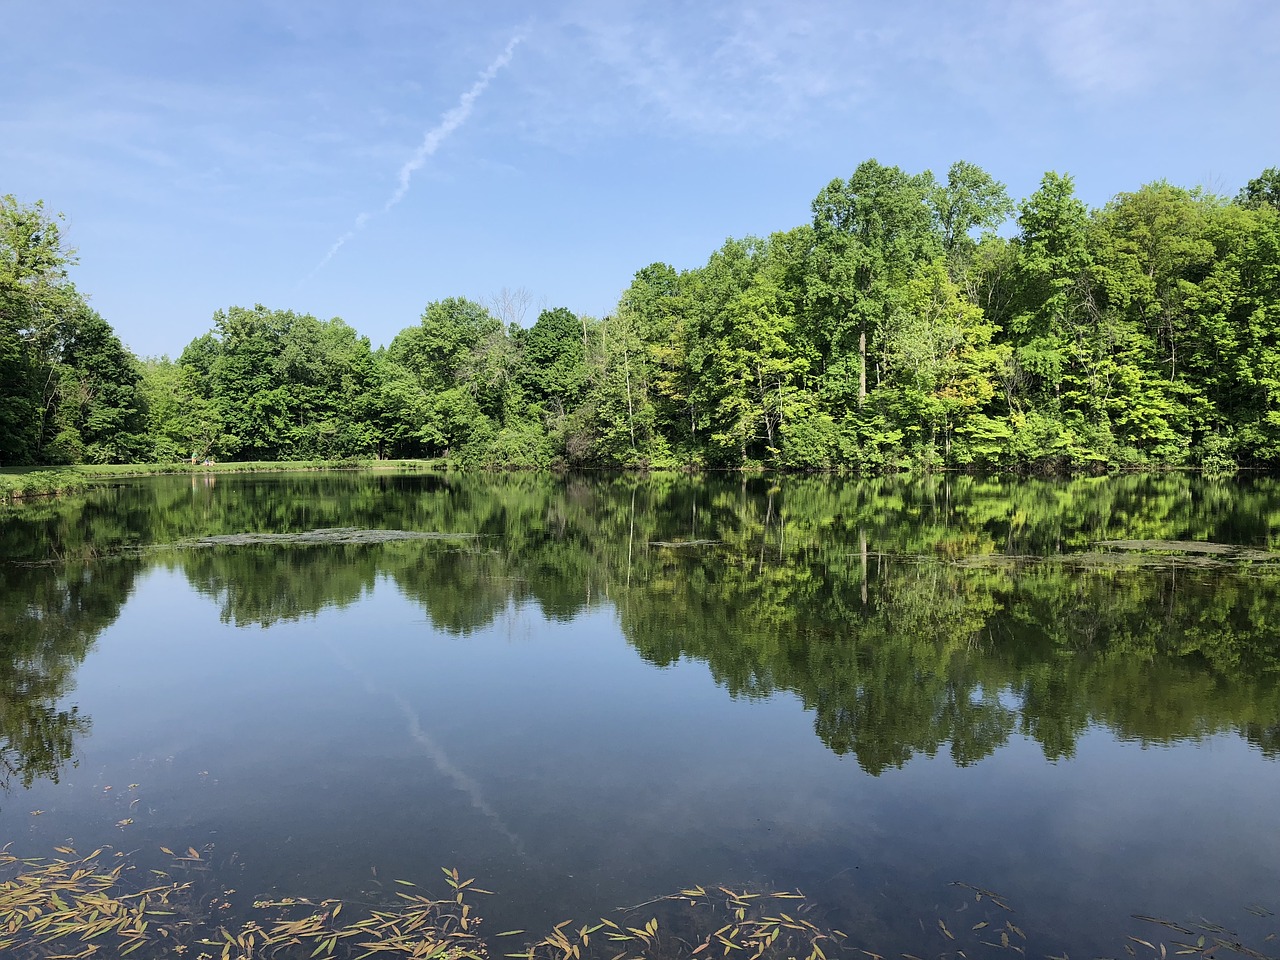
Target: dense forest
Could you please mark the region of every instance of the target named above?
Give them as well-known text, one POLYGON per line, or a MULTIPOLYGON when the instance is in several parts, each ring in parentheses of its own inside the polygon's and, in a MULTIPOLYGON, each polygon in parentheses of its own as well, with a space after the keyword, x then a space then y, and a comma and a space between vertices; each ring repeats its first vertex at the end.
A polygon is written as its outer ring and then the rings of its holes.
POLYGON ((1068 176, 1048 172, 1032 195, 1015 205, 1002 185, 973 163, 956 162, 944 179, 868 160, 816 194, 811 222, 762 238, 730 239, 700 267, 681 271, 660 262, 640 269, 611 315, 599 319, 552 307, 526 326, 527 297, 505 295, 486 305, 458 297, 431 302, 417 321, 377 349, 347 323, 278 309, 229 307, 175 359, 135 358, 67 277, 75 256, 63 243, 57 217, 7 196, 0 203, 0 465, 45 463, 441 457, 471 465, 771 467, 876 472, 900 469, 1098 469, 1136 465, 1192 465, 1217 470, 1280 463, 1280 167, 1266 170, 1231 199, 1156 181, 1089 211, 1068 176))

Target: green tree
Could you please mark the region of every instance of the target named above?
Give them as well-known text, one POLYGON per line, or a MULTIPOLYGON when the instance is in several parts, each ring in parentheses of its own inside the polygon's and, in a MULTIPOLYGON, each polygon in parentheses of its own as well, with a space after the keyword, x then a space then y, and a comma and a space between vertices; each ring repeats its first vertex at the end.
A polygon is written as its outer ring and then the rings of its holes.
POLYGON ((1221 204, 1214 198, 1159 182, 1118 196, 1094 216, 1090 234, 1092 287, 1088 304, 1091 328, 1079 351, 1087 356, 1080 375, 1067 388, 1072 404, 1108 426, 1117 440, 1143 457, 1150 456, 1169 464, 1186 456, 1188 435, 1201 431, 1215 418, 1200 388, 1205 377, 1212 375, 1212 346, 1204 342, 1204 328, 1188 304, 1195 301, 1201 283, 1209 273, 1215 254, 1208 227, 1221 204))
POLYGON ((49 216, 40 202, 23 206, 11 195, 0 196, 0 463, 30 463, 39 461, 46 438, 46 416, 53 387, 49 367, 58 325, 73 310, 81 305, 81 299, 67 279, 67 268, 75 262, 75 252, 64 245, 60 227, 61 216, 49 216))
POLYGON ((635 331, 643 342, 656 431, 676 450, 688 457, 694 456, 708 412, 699 406, 696 387, 703 348, 697 337, 697 316, 690 296, 697 274, 688 272, 681 273, 665 263, 653 263, 637 272, 632 283, 622 296, 617 311, 635 331))
MULTIPOLYGON (((645 350, 641 317, 625 296, 615 314, 595 324, 589 344, 588 361, 593 371, 591 376, 592 388, 587 410, 596 434, 593 453, 600 461, 612 465, 646 465, 667 460, 667 446, 657 442, 657 412, 651 396, 650 359, 645 350)), ((574 450, 565 450, 572 460, 582 458, 573 456, 574 450)))
POLYGON ((809 361, 797 343, 796 303, 787 294, 784 271, 785 261, 773 253, 784 242, 777 235, 764 242, 748 240, 743 252, 749 257, 750 271, 741 288, 733 291, 710 320, 708 356, 705 372, 713 415, 710 441, 714 455, 721 460, 776 459, 787 426, 799 409, 797 399, 809 361))
POLYGON ((481 305, 467 299, 451 298, 428 304, 418 325, 401 331, 387 348, 384 375, 389 391, 384 397, 384 411, 389 403, 409 425, 404 439, 411 441, 420 453, 449 455, 464 451, 464 456, 472 456, 491 445, 500 430, 513 389, 516 360, 514 345, 500 321, 481 305))
POLYGON ((181 455, 201 460, 215 454, 222 455, 233 451, 236 440, 227 435, 221 407, 215 398, 214 368, 221 351, 221 343, 212 331, 190 342, 179 357, 176 384, 178 413, 171 422, 170 432, 178 443, 181 455))
POLYGON ((936 184, 927 196, 935 219, 935 223, 953 280, 964 276, 978 243, 972 235, 975 230, 986 232, 995 231, 1015 209, 1004 185, 976 165, 966 161, 958 161, 949 168, 946 184, 936 184))
POLYGON ((121 343, 105 319, 81 302, 58 328, 49 379, 55 384, 48 397, 47 432, 52 437, 44 446, 43 458, 51 461, 109 463, 131 462, 141 458, 147 450, 145 398, 140 387, 141 377, 136 359, 121 343))
MULTIPOLYGON (((988 439, 999 430, 982 413, 995 395, 997 378, 1012 353, 1008 345, 993 343, 998 329, 984 316, 980 308, 968 302, 950 278, 941 259, 924 267, 904 289, 902 300, 887 329, 886 383, 873 395, 876 402, 889 408, 889 418, 923 443, 928 455, 952 463, 952 442, 956 433, 976 435, 975 440, 988 439)), ((983 446, 976 450, 965 446, 962 459, 998 459, 999 451, 983 446)))
POLYGON ((156 462, 165 462, 186 458, 191 452, 189 439, 183 435, 180 424, 184 413, 180 390, 181 366, 166 356, 143 359, 139 365, 140 380, 138 385, 146 415, 145 435, 147 445, 144 458, 156 462))
POLYGON ((884 374, 882 330, 893 311, 895 296, 918 264, 933 260, 942 250, 929 200, 935 191, 935 181, 929 172, 911 176, 897 167, 866 160, 847 181, 834 180, 818 193, 812 204, 815 249, 808 287, 811 327, 808 336, 823 359, 821 392, 825 406, 837 413, 864 407, 870 378, 884 374))
POLYGON ((1251 179, 1248 183, 1240 192, 1237 198, 1237 203, 1255 209, 1263 205, 1269 205, 1276 209, 1280 209, 1280 167, 1270 167, 1265 170, 1256 178, 1251 179))
POLYGON ((1268 204, 1250 208, 1233 205, 1218 210, 1209 225, 1209 236, 1217 253, 1209 272, 1186 301, 1201 333, 1194 367, 1206 370, 1199 380, 1218 420, 1205 433, 1220 442, 1228 455, 1256 463, 1273 463, 1280 459, 1280 348, 1275 331, 1280 330, 1280 210, 1268 204))
POLYGON ((234 306, 213 316, 218 348, 209 372, 213 398, 225 431, 219 442, 222 455, 251 460, 278 459, 288 443, 288 392, 277 376, 277 362, 283 351, 285 334, 294 320, 291 312, 270 310, 260 304, 251 309, 234 306))
POLYGON ((587 322, 567 309, 562 307, 541 311, 533 326, 524 333, 521 342, 521 380, 526 396, 541 403, 562 417, 582 401, 587 387, 588 373, 586 362, 586 349, 588 337, 587 322))

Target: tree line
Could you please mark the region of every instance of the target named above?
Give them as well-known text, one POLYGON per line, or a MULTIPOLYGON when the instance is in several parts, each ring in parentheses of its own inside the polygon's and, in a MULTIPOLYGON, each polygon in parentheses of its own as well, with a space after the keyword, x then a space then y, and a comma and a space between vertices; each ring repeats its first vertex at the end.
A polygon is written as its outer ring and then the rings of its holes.
POLYGON ((594 319, 561 307, 542 310, 526 327, 521 297, 439 300, 382 348, 344 322, 260 306, 228 308, 176 358, 134 358, 66 276, 74 257, 63 245, 57 217, 7 196, 0 205, 0 464, 165 461, 189 457, 246 460, 437 457, 472 465, 779 467, 806 470, 1082 468, 1134 465, 1196 465, 1213 469, 1280 463, 1280 168, 1267 169, 1232 198, 1155 181, 1091 211, 1076 195, 1071 177, 1047 172, 1035 193, 1015 205, 1003 185, 972 163, 956 162, 942 179, 869 160, 816 194, 809 223, 764 237, 730 239, 701 266, 683 271, 659 262, 640 269, 610 315, 594 319))

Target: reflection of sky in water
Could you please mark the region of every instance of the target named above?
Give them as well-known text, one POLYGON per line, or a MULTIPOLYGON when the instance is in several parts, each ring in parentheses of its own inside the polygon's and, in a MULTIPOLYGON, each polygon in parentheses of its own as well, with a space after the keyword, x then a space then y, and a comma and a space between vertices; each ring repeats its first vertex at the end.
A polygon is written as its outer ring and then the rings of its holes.
MULTIPOLYGON (((495 931, 593 915, 695 883, 799 885, 844 925, 904 942, 921 935, 914 918, 968 905, 953 879, 1001 891, 1013 900, 1023 926, 1048 935, 1033 949, 1116 950, 1129 913, 1247 922, 1242 907, 1278 890, 1280 769, 1236 735, 1212 736, 1200 744, 1145 748, 1093 727, 1079 738, 1074 758, 1047 763, 1040 745, 1017 734, 986 759, 959 769, 942 749, 873 778, 814 736, 813 716, 788 692, 764 700, 730 699, 699 661, 654 668, 627 644, 607 603, 567 621, 547 621, 534 603, 510 601, 494 621, 466 636, 442 633, 386 578, 349 606, 267 628, 221 624, 217 604, 194 593, 178 571, 156 568, 141 576, 119 619, 102 634, 81 668, 72 698, 94 721, 61 785, 42 783, 4 799, 0 828, 25 853, 44 853, 70 835, 82 844, 112 842, 126 849, 213 843, 221 855, 239 854, 234 883, 252 893, 356 896, 378 875, 434 883, 439 865, 455 866, 501 894, 483 904, 495 931)), ((980 691, 1016 712, 1021 699, 1007 690, 980 691)))

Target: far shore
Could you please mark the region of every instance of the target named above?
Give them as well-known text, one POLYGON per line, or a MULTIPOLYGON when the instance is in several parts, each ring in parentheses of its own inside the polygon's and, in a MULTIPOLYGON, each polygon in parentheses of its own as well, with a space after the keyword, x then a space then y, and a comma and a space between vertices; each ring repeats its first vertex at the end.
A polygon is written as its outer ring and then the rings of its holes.
POLYGON ((344 460, 301 461, 193 462, 186 461, 139 464, 83 464, 58 467, 38 466, 0 468, 0 502, 80 492, 95 482, 117 478, 130 478, 174 474, 188 474, 346 470, 402 471, 447 469, 447 462, 439 459, 427 460, 398 459, 394 460, 344 460))

